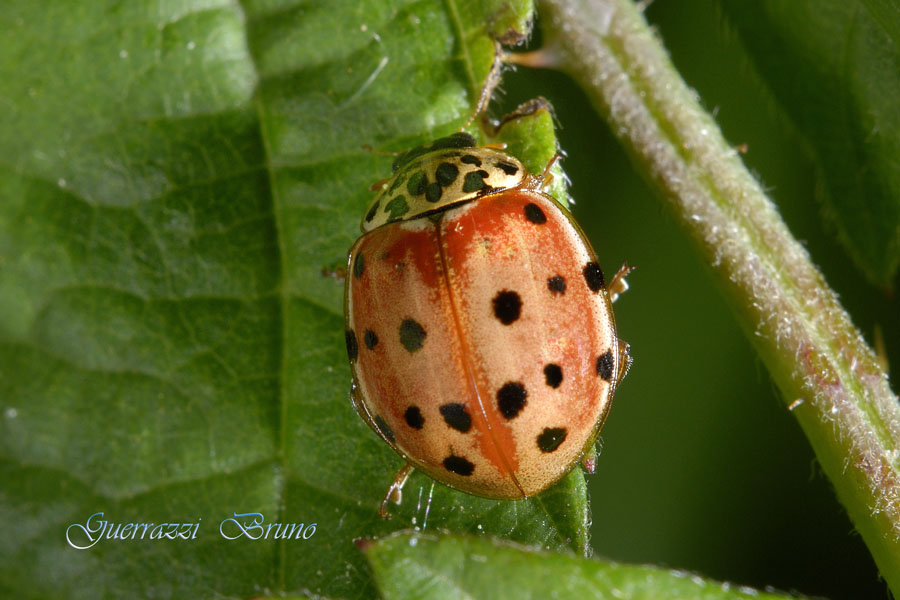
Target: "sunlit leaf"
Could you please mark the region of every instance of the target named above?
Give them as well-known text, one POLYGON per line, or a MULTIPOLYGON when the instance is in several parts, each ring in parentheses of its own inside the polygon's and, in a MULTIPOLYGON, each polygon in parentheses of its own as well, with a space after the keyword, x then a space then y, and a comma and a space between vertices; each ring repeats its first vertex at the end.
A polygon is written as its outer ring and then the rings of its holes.
MULTIPOLYGON (((369 569, 352 540, 405 527, 489 533, 548 548, 587 552, 588 515, 583 476, 577 471, 544 496, 519 503, 475 499, 414 475, 392 522, 379 519, 376 509, 401 460, 367 428, 351 408, 343 333, 341 269, 371 193, 368 185, 390 172, 390 160, 361 148, 399 149, 455 130, 468 119, 494 60, 493 34, 511 39, 531 22, 531 2, 278 1, 56 2, 13 0, 0 11, 0 328, 0 507, 5 529, 0 544, 0 590, 5 597, 247 597, 286 592, 368 599, 374 592, 369 569), (65 533, 101 523, 192 523, 195 539, 102 539, 87 550, 70 547, 65 533), (273 540, 280 527, 263 539, 229 539, 240 522, 251 535, 273 522, 297 525, 307 539, 273 540)), ((537 157, 546 162, 556 149, 548 114, 521 122, 545 131, 537 157)))

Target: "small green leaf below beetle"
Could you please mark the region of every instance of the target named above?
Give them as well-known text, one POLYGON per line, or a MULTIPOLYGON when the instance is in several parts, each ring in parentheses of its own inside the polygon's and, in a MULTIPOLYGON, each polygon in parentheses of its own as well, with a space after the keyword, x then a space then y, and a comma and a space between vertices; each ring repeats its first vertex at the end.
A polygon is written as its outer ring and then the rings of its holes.
POLYGON ((378 540, 359 543, 371 565, 381 594, 386 600, 415 597, 425 600, 452 598, 627 598, 631 600, 679 600, 687 598, 710 600, 775 600, 799 597, 766 592, 710 580, 685 572, 638 565, 628 565, 546 552, 500 540, 456 535, 427 535, 414 532, 403 532, 378 540))

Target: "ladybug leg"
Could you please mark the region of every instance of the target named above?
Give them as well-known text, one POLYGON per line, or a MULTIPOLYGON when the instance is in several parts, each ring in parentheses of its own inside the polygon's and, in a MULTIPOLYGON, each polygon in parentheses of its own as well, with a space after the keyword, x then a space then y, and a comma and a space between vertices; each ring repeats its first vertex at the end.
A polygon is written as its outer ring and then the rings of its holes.
POLYGON ((381 191, 385 186, 393 178, 386 178, 377 181, 370 185, 369 189, 374 192, 381 191))
POLYGON ((521 66, 532 68, 544 68, 559 69, 563 63, 563 57, 558 44, 552 42, 535 51, 514 53, 510 52, 504 54, 503 58, 506 62, 521 66))
MULTIPOLYGON (((377 149, 368 144, 364 144, 362 147, 367 152, 381 156, 397 157, 404 153, 401 152, 390 152, 377 149)), ((375 192, 381 191, 389 181, 391 181, 392 177, 379 180, 370 185, 369 190, 375 192)))
POLYGON ((630 289, 625 278, 636 267, 630 266, 626 262, 617 272, 607 286, 607 291, 610 297, 610 302, 615 302, 619 295, 630 289))
POLYGON ((626 342, 618 338, 618 370, 616 376, 616 385, 617 387, 627 374, 633 362, 633 359, 630 354, 630 345, 626 342))
POLYGON ((345 281, 347 273, 346 267, 340 266, 332 268, 323 265, 320 272, 323 277, 329 277, 341 282, 345 281))
POLYGON ((396 447, 393 443, 375 421, 375 420, 362 400, 357 381, 354 377, 351 387, 350 393, 352 404, 358 414, 375 433, 387 444, 396 449, 396 447))
POLYGON ((594 474, 596 468, 597 458, 598 454, 594 443, 592 443, 587 451, 582 458, 581 461, 582 466, 588 474, 594 474))
POLYGON ((351 384, 350 395, 352 404, 358 415, 377 433, 381 436, 381 434, 364 404, 360 396, 360 391, 355 376, 351 384))
POLYGON ((382 502, 379 510, 379 514, 383 519, 388 520, 392 518, 387 511, 389 500, 399 505, 402 500, 402 489, 406 482, 410 474, 413 469, 412 465, 407 463, 398 471, 382 502))
POLYGON ((538 179, 540 182, 541 189, 547 188, 552 184, 554 177, 551 170, 556 164, 562 156, 561 152, 556 152, 544 168, 538 179))
MULTIPOLYGON (((619 295, 628 290, 628 285, 625 277, 636 267, 630 266, 626 262, 617 272, 608 284, 607 289, 611 302, 615 302, 619 295)), ((618 338, 617 343, 618 363, 618 370, 616 376, 616 387, 624 379, 631 367, 633 360, 630 354, 630 344, 618 338)))

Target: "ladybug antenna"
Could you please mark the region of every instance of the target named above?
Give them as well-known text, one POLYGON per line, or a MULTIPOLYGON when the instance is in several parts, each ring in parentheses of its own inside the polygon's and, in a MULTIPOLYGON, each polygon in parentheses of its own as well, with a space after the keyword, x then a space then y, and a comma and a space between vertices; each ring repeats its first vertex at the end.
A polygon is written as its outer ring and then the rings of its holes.
POLYGON ((377 149, 368 144, 364 144, 360 147, 367 152, 381 156, 386 156, 395 157, 400 156, 404 152, 394 152, 377 149))

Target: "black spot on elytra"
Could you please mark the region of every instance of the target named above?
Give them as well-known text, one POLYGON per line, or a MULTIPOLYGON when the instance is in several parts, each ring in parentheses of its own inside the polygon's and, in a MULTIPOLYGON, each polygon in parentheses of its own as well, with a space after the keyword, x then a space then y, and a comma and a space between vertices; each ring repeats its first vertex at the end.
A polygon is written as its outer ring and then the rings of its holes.
POLYGON ((509 325, 516 321, 520 317, 522 302, 519 294, 513 291, 506 290, 502 290, 492 299, 493 310, 496 317, 499 320, 505 325, 509 325))
POLYGON ((407 183, 407 192, 412 196, 417 196, 425 193, 427 185, 427 179, 423 171, 418 171, 411 175, 407 183))
POLYGON ((420 156, 435 150, 444 149, 458 149, 475 147, 476 143, 474 137, 467 133, 463 132, 458 132, 449 136, 436 140, 430 144, 419 146, 410 150, 396 158, 392 165, 393 172, 397 172, 404 166, 410 163, 420 156))
POLYGON ((380 202, 375 202, 372 206, 366 215, 365 220, 367 222, 371 222, 374 218, 380 206, 380 202))
POLYGON ((558 388, 562 382, 563 374, 561 367, 558 364, 550 363, 545 366, 543 370, 545 377, 546 384, 553 388, 558 388))
POLYGON ((388 221, 393 221, 398 219, 404 215, 409 211, 409 207, 404 196, 402 195, 398 195, 387 203, 384 208, 384 212, 389 213, 388 221))
POLYGON ((589 289, 593 292, 598 292, 605 287, 605 281, 603 273, 600 267, 597 263, 592 261, 586 264, 583 270, 583 274, 589 289))
POLYGON ((411 353, 420 349, 423 345, 426 335, 426 331, 418 322, 413 319, 405 319, 401 324, 399 330, 400 339, 401 343, 407 351, 411 353))
POLYGON ((560 275, 556 275, 548 279, 547 284, 550 291, 555 294, 564 294, 566 290, 566 283, 565 278, 560 275))
POLYGON ((365 268, 365 263, 363 253, 358 253, 354 260, 353 269, 353 273, 356 278, 361 278, 364 272, 365 268))
POLYGON ((465 132, 457 132, 443 138, 440 138, 432 143, 430 147, 430 151, 441 149, 447 149, 451 148, 456 149, 475 147, 476 143, 475 139, 472 135, 465 132))
POLYGON ((418 430, 423 428, 424 422, 424 418, 419 407, 412 405, 407 408, 404 414, 404 418, 407 424, 411 427, 418 430))
POLYGON ((439 183, 435 182, 430 182, 426 187, 425 194, 425 198, 427 202, 431 203, 435 203, 439 201, 442 195, 442 188, 439 183))
POLYGON ((356 360, 358 355, 358 345, 356 337, 354 332, 352 329, 345 332, 345 339, 348 357, 351 362, 356 360))
POLYGON ((388 193, 392 193, 396 191, 405 181, 405 174, 401 174, 395 178, 388 192, 388 193))
POLYGON ((611 380, 614 363, 612 352, 611 350, 607 350, 607 352, 597 358, 596 365, 596 373, 604 380, 609 381, 611 380))
POLYGON ((498 391, 496 395, 500 412, 508 420, 515 418, 526 405, 527 392, 523 384, 519 382, 507 382, 498 391))
POLYGON ((528 221, 537 224, 544 224, 547 220, 546 216, 540 207, 533 203, 529 203, 524 208, 524 213, 528 221))
POLYGON ((483 180, 489 176, 488 171, 481 170, 469 172, 465 176, 462 191, 466 193, 476 192, 490 189, 490 186, 483 180))
POLYGON ((471 164, 477 167, 481 167, 482 161, 477 157, 473 155, 465 155, 459 160, 465 164, 471 164))
POLYGON ((472 421, 471 417, 463 404, 459 403, 449 403, 440 406, 439 410, 446 423, 451 427, 463 433, 467 433, 471 429, 472 421))
POLYGON ((395 441, 394 433, 393 432, 384 419, 380 415, 376 415, 374 419, 375 424, 382 435, 388 440, 392 443, 396 442, 395 441))
POLYGON ((372 330, 366 329, 364 336, 364 344, 369 350, 373 350, 378 343, 379 340, 378 337, 372 330))
POLYGON ((443 162, 436 168, 435 175, 437 183, 442 187, 451 186, 458 176, 459 174, 459 170, 457 166, 451 163, 443 162))
POLYGON ((511 163, 503 161, 498 161, 494 164, 499 168, 504 171, 507 175, 512 176, 518 172, 519 168, 515 165, 511 163))
POLYGON ((443 460, 443 466, 450 472, 463 476, 470 476, 474 471, 474 464, 463 457, 457 456, 452 454, 443 460))
POLYGON ((567 436, 567 430, 564 428, 545 428, 542 433, 537 436, 537 444, 540 450, 545 453, 550 453, 554 451, 563 443, 567 436))

